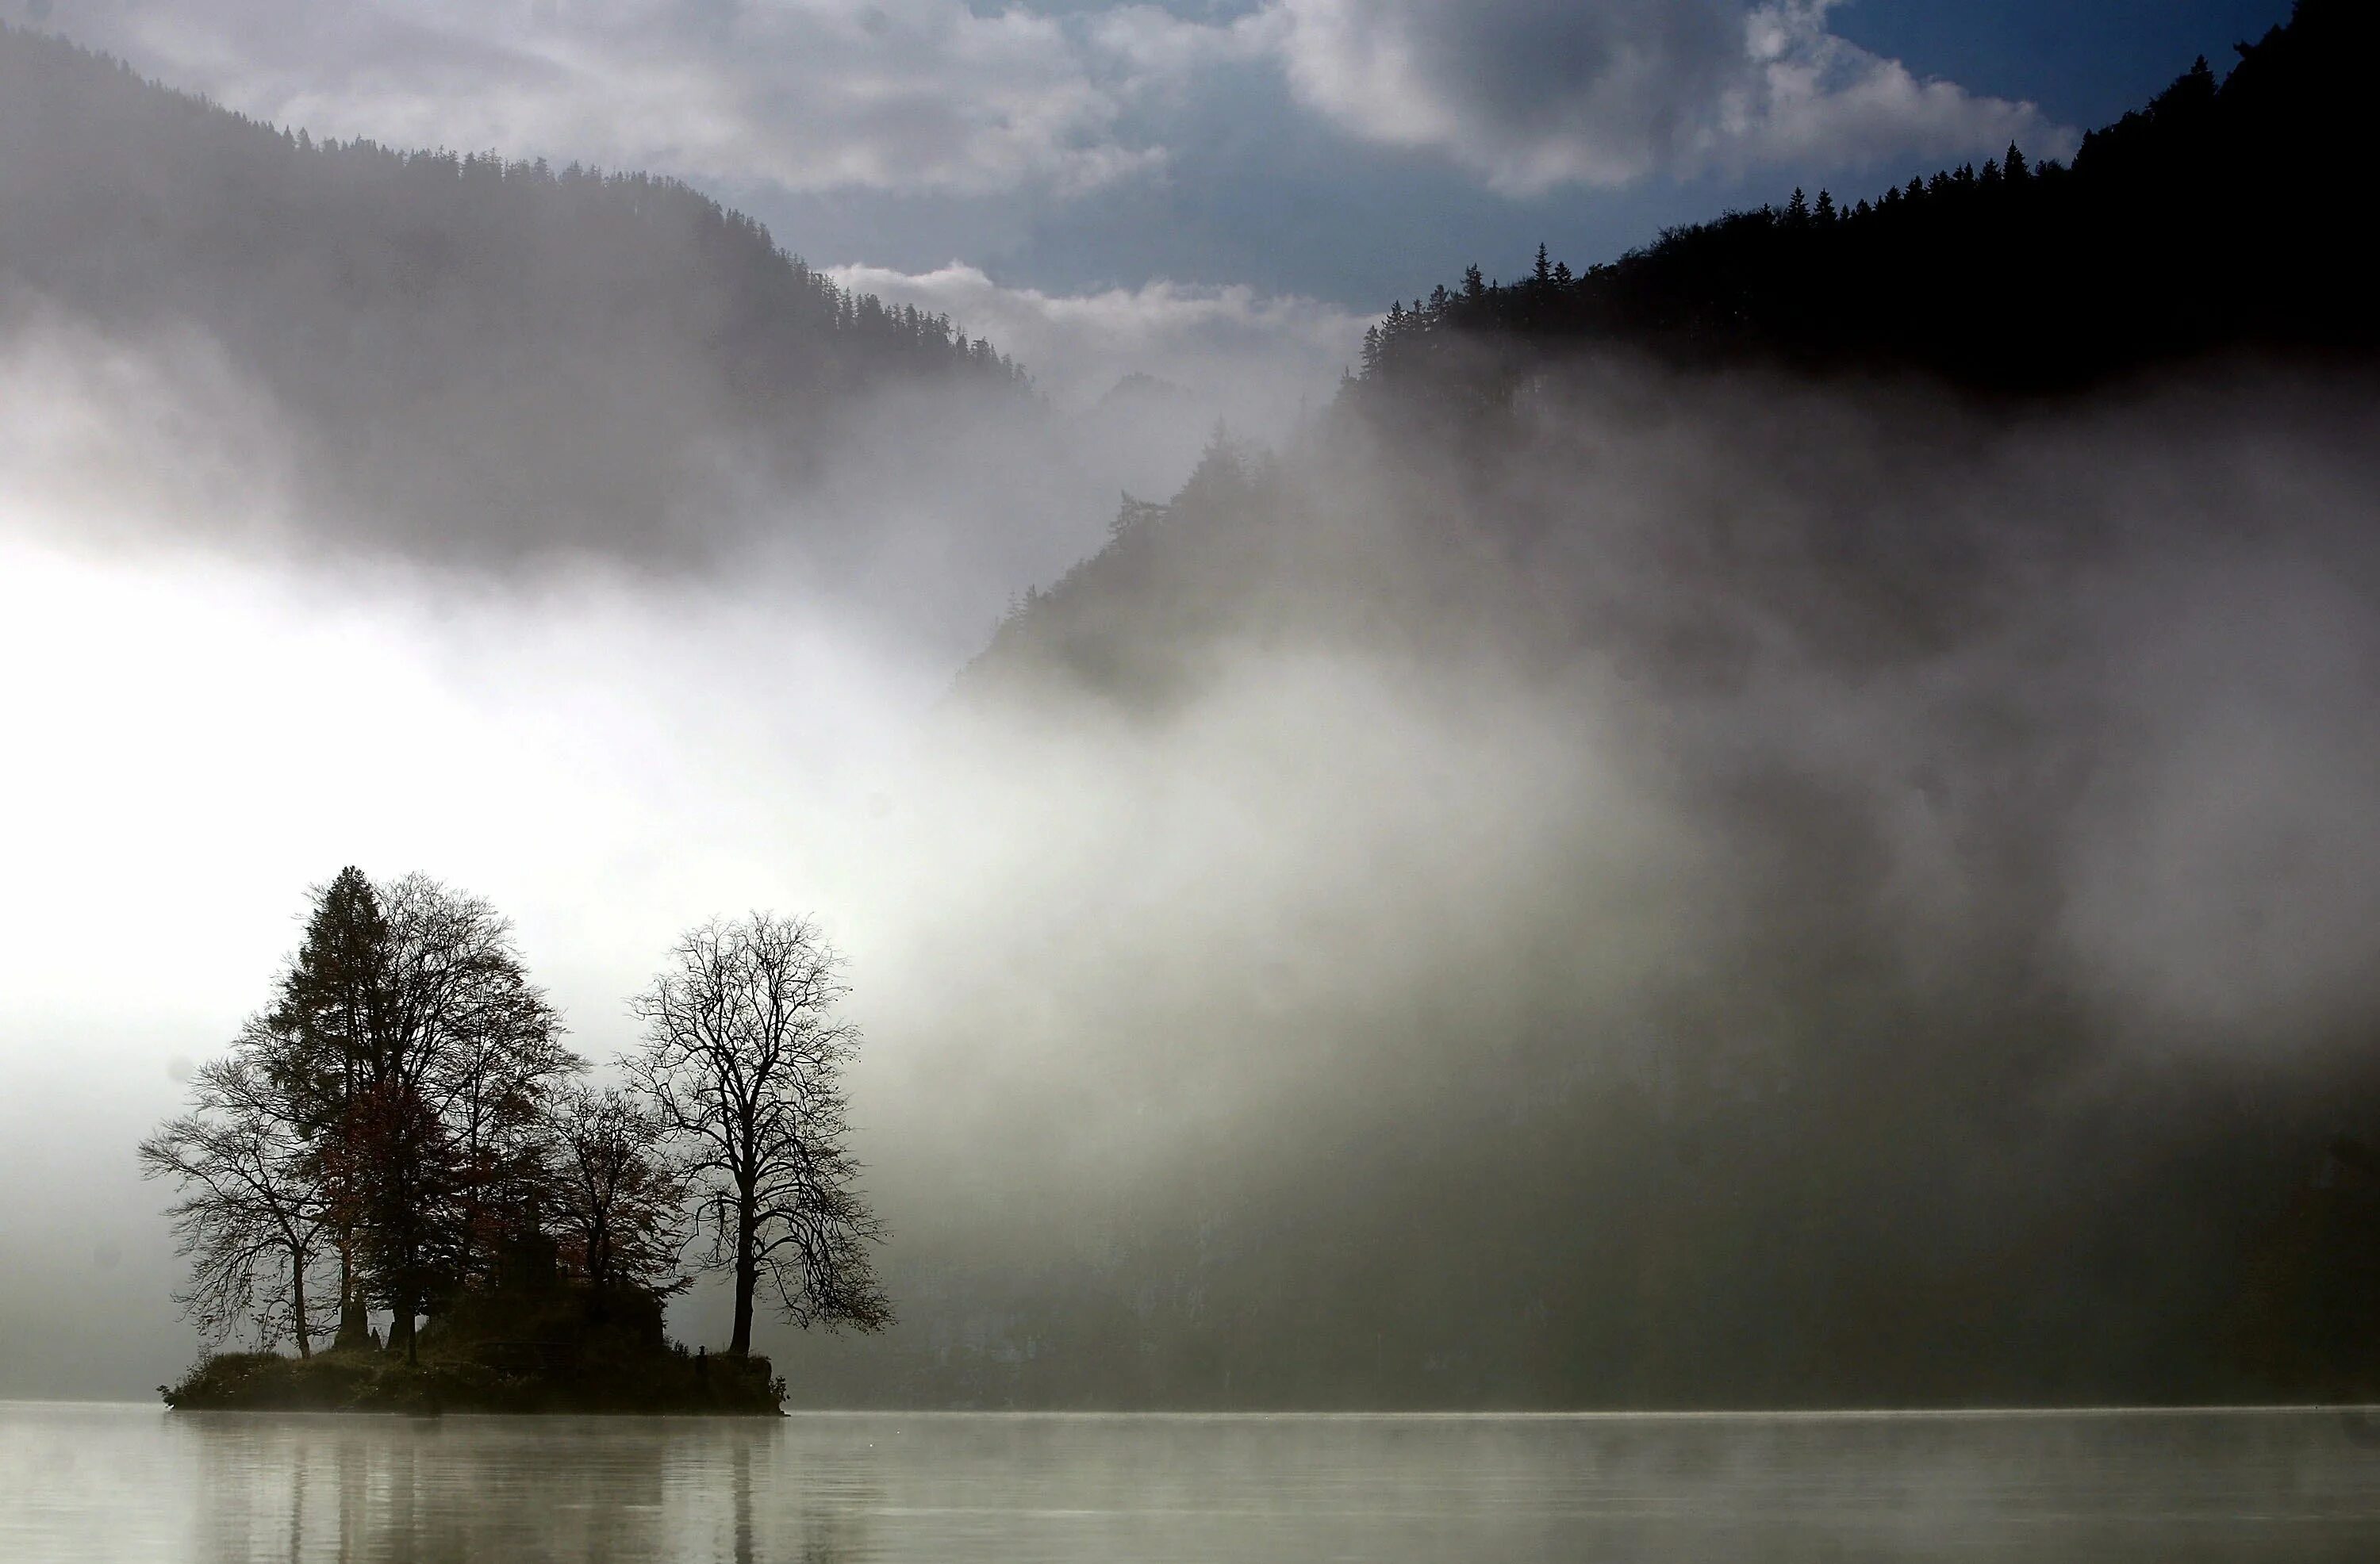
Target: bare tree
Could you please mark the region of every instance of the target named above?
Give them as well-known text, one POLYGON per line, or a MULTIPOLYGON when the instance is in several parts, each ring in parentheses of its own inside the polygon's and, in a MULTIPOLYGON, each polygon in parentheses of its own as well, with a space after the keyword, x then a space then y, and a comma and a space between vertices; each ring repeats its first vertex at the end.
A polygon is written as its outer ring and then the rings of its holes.
POLYGON ((835 952, 810 921, 755 914, 741 920, 708 923, 682 936, 669 965, 631 1006, 646 1026, 646 1048, 631 1063, 634 1078, 683 1152, 711 1244, 704 1264, 734 1275, 733 1353, 749 1354, 754 1298, 764 1281, 783 1314, 796 1325, 880 1330, 892 1312, 875 1275, 870 1247, 886 1235, 857 1193, 858 1165, 844 1144, 849 1129, 840 1072, 859 1043, 857 1029, 833 1013, 846 991, 835 952))
POLYGON ((293 1337, 300 1358, 310 1356, 315 1315, 336 1311, 336 1293, 308 1290, 310 1274, 335 1248, 322 1166, 307 1142, 303 1106, 268 1066, 274 1040, 261 1018, 249 1023, 233 1054, 204 1066, 194 1080, 194 1109, 165 1123, 140 1144, 139 1154, 144 1178, 172 1178, 182 1193, 169 1213, 181 1253, 192 1260, 191 1278, 176 1297, 187 1315, 211 1340, 221 1340, 252 1325, 261 1349, 271 1350, 285 1330, 293 1337))
POLYGON ((552 1214, 565 1257, 599 1292, 621 1286, 638 1287, 666 1298, 690 1284, 677 1268, 687 1240, 685 1217, 687 1191, 685 1177, 664 1153, 662 1122, 636 1095, 615 1086, 598 1089, 576 1087, 564 1094, 553 1115, 546 1157, 555 1208, 552 1214))

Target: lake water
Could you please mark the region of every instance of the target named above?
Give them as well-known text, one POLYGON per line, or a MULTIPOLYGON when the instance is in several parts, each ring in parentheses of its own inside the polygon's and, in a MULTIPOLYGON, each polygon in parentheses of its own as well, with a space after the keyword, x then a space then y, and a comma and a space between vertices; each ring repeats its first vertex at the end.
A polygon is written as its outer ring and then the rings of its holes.
POLYGON ((2380 1434, 2337 1412, 1803 1418, 1316 1418, 811 1414, 768 1422, 174 1414, 131 1405, 0 1403, 0 1559, 14 1561, 759 1560, 794 1564, 1333 1560, 1402 1561, 2025 1559, 2035 1564, 2380 1558, 2380 1434))

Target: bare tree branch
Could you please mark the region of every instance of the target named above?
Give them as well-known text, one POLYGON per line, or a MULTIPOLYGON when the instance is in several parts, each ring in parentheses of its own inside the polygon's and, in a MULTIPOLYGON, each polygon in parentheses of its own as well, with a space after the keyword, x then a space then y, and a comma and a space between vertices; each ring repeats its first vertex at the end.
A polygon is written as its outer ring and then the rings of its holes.
POLYGON ((246 1328, 269 1350, 285 1330, 303 1357, 310 1353, 312 1338, 336 1308, 336 1297, 314 1274, 328 1254, 330 1207, 321 1165, 306 1140, 304 1108, 269 1066, 278 1041, 267 1021, 249 1021, 232 1053, 201 1068, 194 1083, 194 1109, 169 1121, 141 1143, 139 1155, 144 1177, 171 1179, 180 1194, 169 1210, 180 1254, 191 1259, 191 1279, 176 1296, 186 1314, 211 1340, 223 1341, 246 1328))

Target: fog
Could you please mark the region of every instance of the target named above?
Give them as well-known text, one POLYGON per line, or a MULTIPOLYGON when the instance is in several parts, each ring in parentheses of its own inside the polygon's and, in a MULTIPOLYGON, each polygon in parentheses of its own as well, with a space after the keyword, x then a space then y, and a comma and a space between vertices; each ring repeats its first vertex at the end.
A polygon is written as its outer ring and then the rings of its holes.
POLYGON ((2225 370, 2220 380, 2010 414, 1897 385, 1830 390, 1608 368, 1543 383, 1519 432, 1344 430, 1125 539, 1002 639, 970 687, 996 763, 969 769, 973 829, 1010 855, 991 874, 946 877, 936 985, 892 987, 945 1093, 882 1098, 884 1142, 942 1149, 881 1176, 911 1243, 891 1262, 914 1300, 905 1340, 823 1354, 824 1396, 914 1396, 1205 1404, 1670 1404, 2245 1394, 2240 1340, 2293 1334, 2275 1234, 2338 1134, 2362 1134, 2373 1100, 2375 633, 2369 389, 2225 370))
POLYGON ((1032 399, 962 387, 893 387, 848 408, 830 455, 795 487, 754 470, 737 504, 689 517, 658 539, 601 512, 558 534, 547 516, 510 538, 482 527, 428 536, 378 510, 323 511, 290 475, 297 435, 271 393, 202 329, 128 335, 32 304, 0 341, 0 653, 16 673, 0 694, 16 758, 0 788, 9 831, 0 963, 7 1296, 0 1311, 6 1393, 140 1392, 196 1350, 166 1299, 176 1275, 154 1191, 135 1182, 128 1149, 260 1001, 296 934, 308 887, 350 860, 384 874, 419 867, 490 896, 516 920, 533 967, 563 1003, 576 1047, 600 1061, 633 1040, 623 1005, 682 927, 723 910, 817 910, 854 962, 863 993, 917 981, 914 924, 934 904, 976 904, 1001 859, 951 812, 970 807, 965 760, 920 753, 957 672, 1026 585, 1055 574, 1103 538, 1123 481, 1170 491, 1205 436, 1174 405, 1112 407, 1090 424, 1032 399))
MULTIPOLYGON (((1441 361, 1436 387, 1338 386, 1329 307, 1168 284, 1060 299, 973 272, 815 271, 695 191, 634 177, 310 142, 165 95, 55 44, 0 32, 0 1394, 141 1395, 202 1346, 173 1315, 174 1256, 132 1148, 267 993, 309 897, 337 868, 427 873, 492 901, 598 1067, 637 1041, 625 1007, 685 927, 756 908, 812 915, 850 960, 854 1119, 899 1325, 880 1339, 762 1337, 805 1403, 1206 1408, 1894 1404, 2317 1395, 2371 1351, 2350 1294, 2380 1229, 2334 1198, 2330 1145, 2378 1116, 2380 622, 2372 386, 2351 375, 2223 362, 2026 406, 1961 401, 1922 382, 1668 371, 1629 359, 1441 361), (1027 383, 982 338, 1050 360, 1027 383)), ((679 1335, 722 1339, 714 1292, 673 1305, 679 1335)))
MULTIPOLYGON (((2380 831, 2370 808, 2380 694, 2368 389, 2275 377, 2008 414, 1897 385, 1813 389, 1611 367, 1548 381, 1497 443, 1288 424, 1038 603, 963 678, 1007 603, 1099 546, 1119 487, 1166 494, 1187 466, 1182 407, 1119 428, 977 389, 881 388, 840 406, 831 454, 795 477, 761 463, 666 521, 500 508, 447 529, 324 503, 286 404, 206 330, 107 327, 27 309, 0 350, 0 628, 6 894, 0 911, 0 1394, 140 1394, 200 1347, 171 1313, 174 1257, 130 1147, 264 995, 312 885, 343 866, 431 873, 492 899, 595 1061, 634 1041, 624 1007, 683 926, 748 907, 812 912, 851 959, 859 1149, 893 1237, 884 1271, 906 1322, 881 1341, 771 1340, 807 1400, 1257 1404, 1809 1398, 1828 1387, 1955 1396, 2024 1360, 2046 1393, 2176 1385, 2268 1208, 2370 1098, 2380 831)), ((716 1299, 698 1292, 674 1323, 716 1336, 716 1299)))

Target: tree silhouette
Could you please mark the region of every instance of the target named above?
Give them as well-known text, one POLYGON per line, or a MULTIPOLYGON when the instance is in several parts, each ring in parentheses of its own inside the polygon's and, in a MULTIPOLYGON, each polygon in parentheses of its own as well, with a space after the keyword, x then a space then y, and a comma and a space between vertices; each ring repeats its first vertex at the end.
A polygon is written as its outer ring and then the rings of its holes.
POLYGON ((270 1349, 285 1332, 302 1358, 311 1355, 311 1337, 325 1302, 319 1290, 310 1293, 309 1281, 330 1243, 331 1211, 320 1161, 307 1140, 303 1107, 266 1063, 273 1045, 261 1022, 251 1022, 237 1052, 201 1067, 194 1080, 192 1110, 170 1120, 140 1144, 139 1157, 144 1178, 171 1179, 180 1192, 169 1213, 181 1254, 191 1260, 191 1279, 176 1296, 188 1316, 213 1341, 251 1327, 261 1347, 270 1349))
POLYGON ((274 1003, 247 1025, 229 1057, 200 1072, 197 1107, 142 1145, 143 1167, 214 1192, 189 1214, 185 1247, 198 1258, 193 1316, 215 1329, 240 1291, 234 1258, 269 1230, 286 1258, 288 1302, 275 1317, 300 1326, 328 1292, 344 1348, 363 1343, 365 1306, 376 1303, 393 1314, 391 1344, 414 1358, 419 1317, 447 1294, 490 1279, 497 1248, 536 1204, 545 1104, 580 1062, 559 1045, 559 1017, 527 976, 506 923, 489 904, 416 874, 382 888, 350 867, 316 893, 300 947, 282 976, 274 1003), (306 1267, 324 1256, 335 1261, 335 1285, 308 1291, 306 1267), (225 1205, 238 1174, 252 1201, 274 1200, 254 1210, 225 1205), (303 1236, 306 1265, 286 1248, 303 1236))
POLYGON ((858 1166, 845 1146, 848 1128, 840 1073, 858 1045, 858 1031, 834 1012, 845 992, 836 954, 812 923, 757 914, 741 920, 708 923, 683 935, 668 965, 632 1007, 646 1025, 646 1049, 630 1062, 631 1074, 654 1107, 698 1185, 702 1218, 711 1239, 707 1264, 733 1279, 733 1354, 749 1353, 755 1300, 764 1286, 783 1315, 797 1325, 878 1330, 892 1321, 891 1306, 876 1279, 870 1249, 885 1233, 857 1192, 858 1166))
POLYGON ((676 1269, 686 1241, 683 1218, 689 1191, 662 1147, 663 1125, 650 1105, 617 1086, 596 1089, 577 1085, 562 1094, 552 1112, 547 1155, 563 1257, 600 1292, 627 1286, 667 1297, 690 1284, 676 1269))
POLYGON ((359 1126, 353 1113, 372 1035, 380 1025, 388 978, 388 931, 374 888, 362 871, 350 865, 318 893, 298 952, 285 975, 264 1028, 250 1035, 258 1055, 295 1105, 298 1129, 322 1170, 327 1217, 337 1257, 338 1343, 352 1347, 364 1341, 366 1304, 358 1272, 359 1188, 353 1178, 360 1150, 352 1141, 359 1126))

